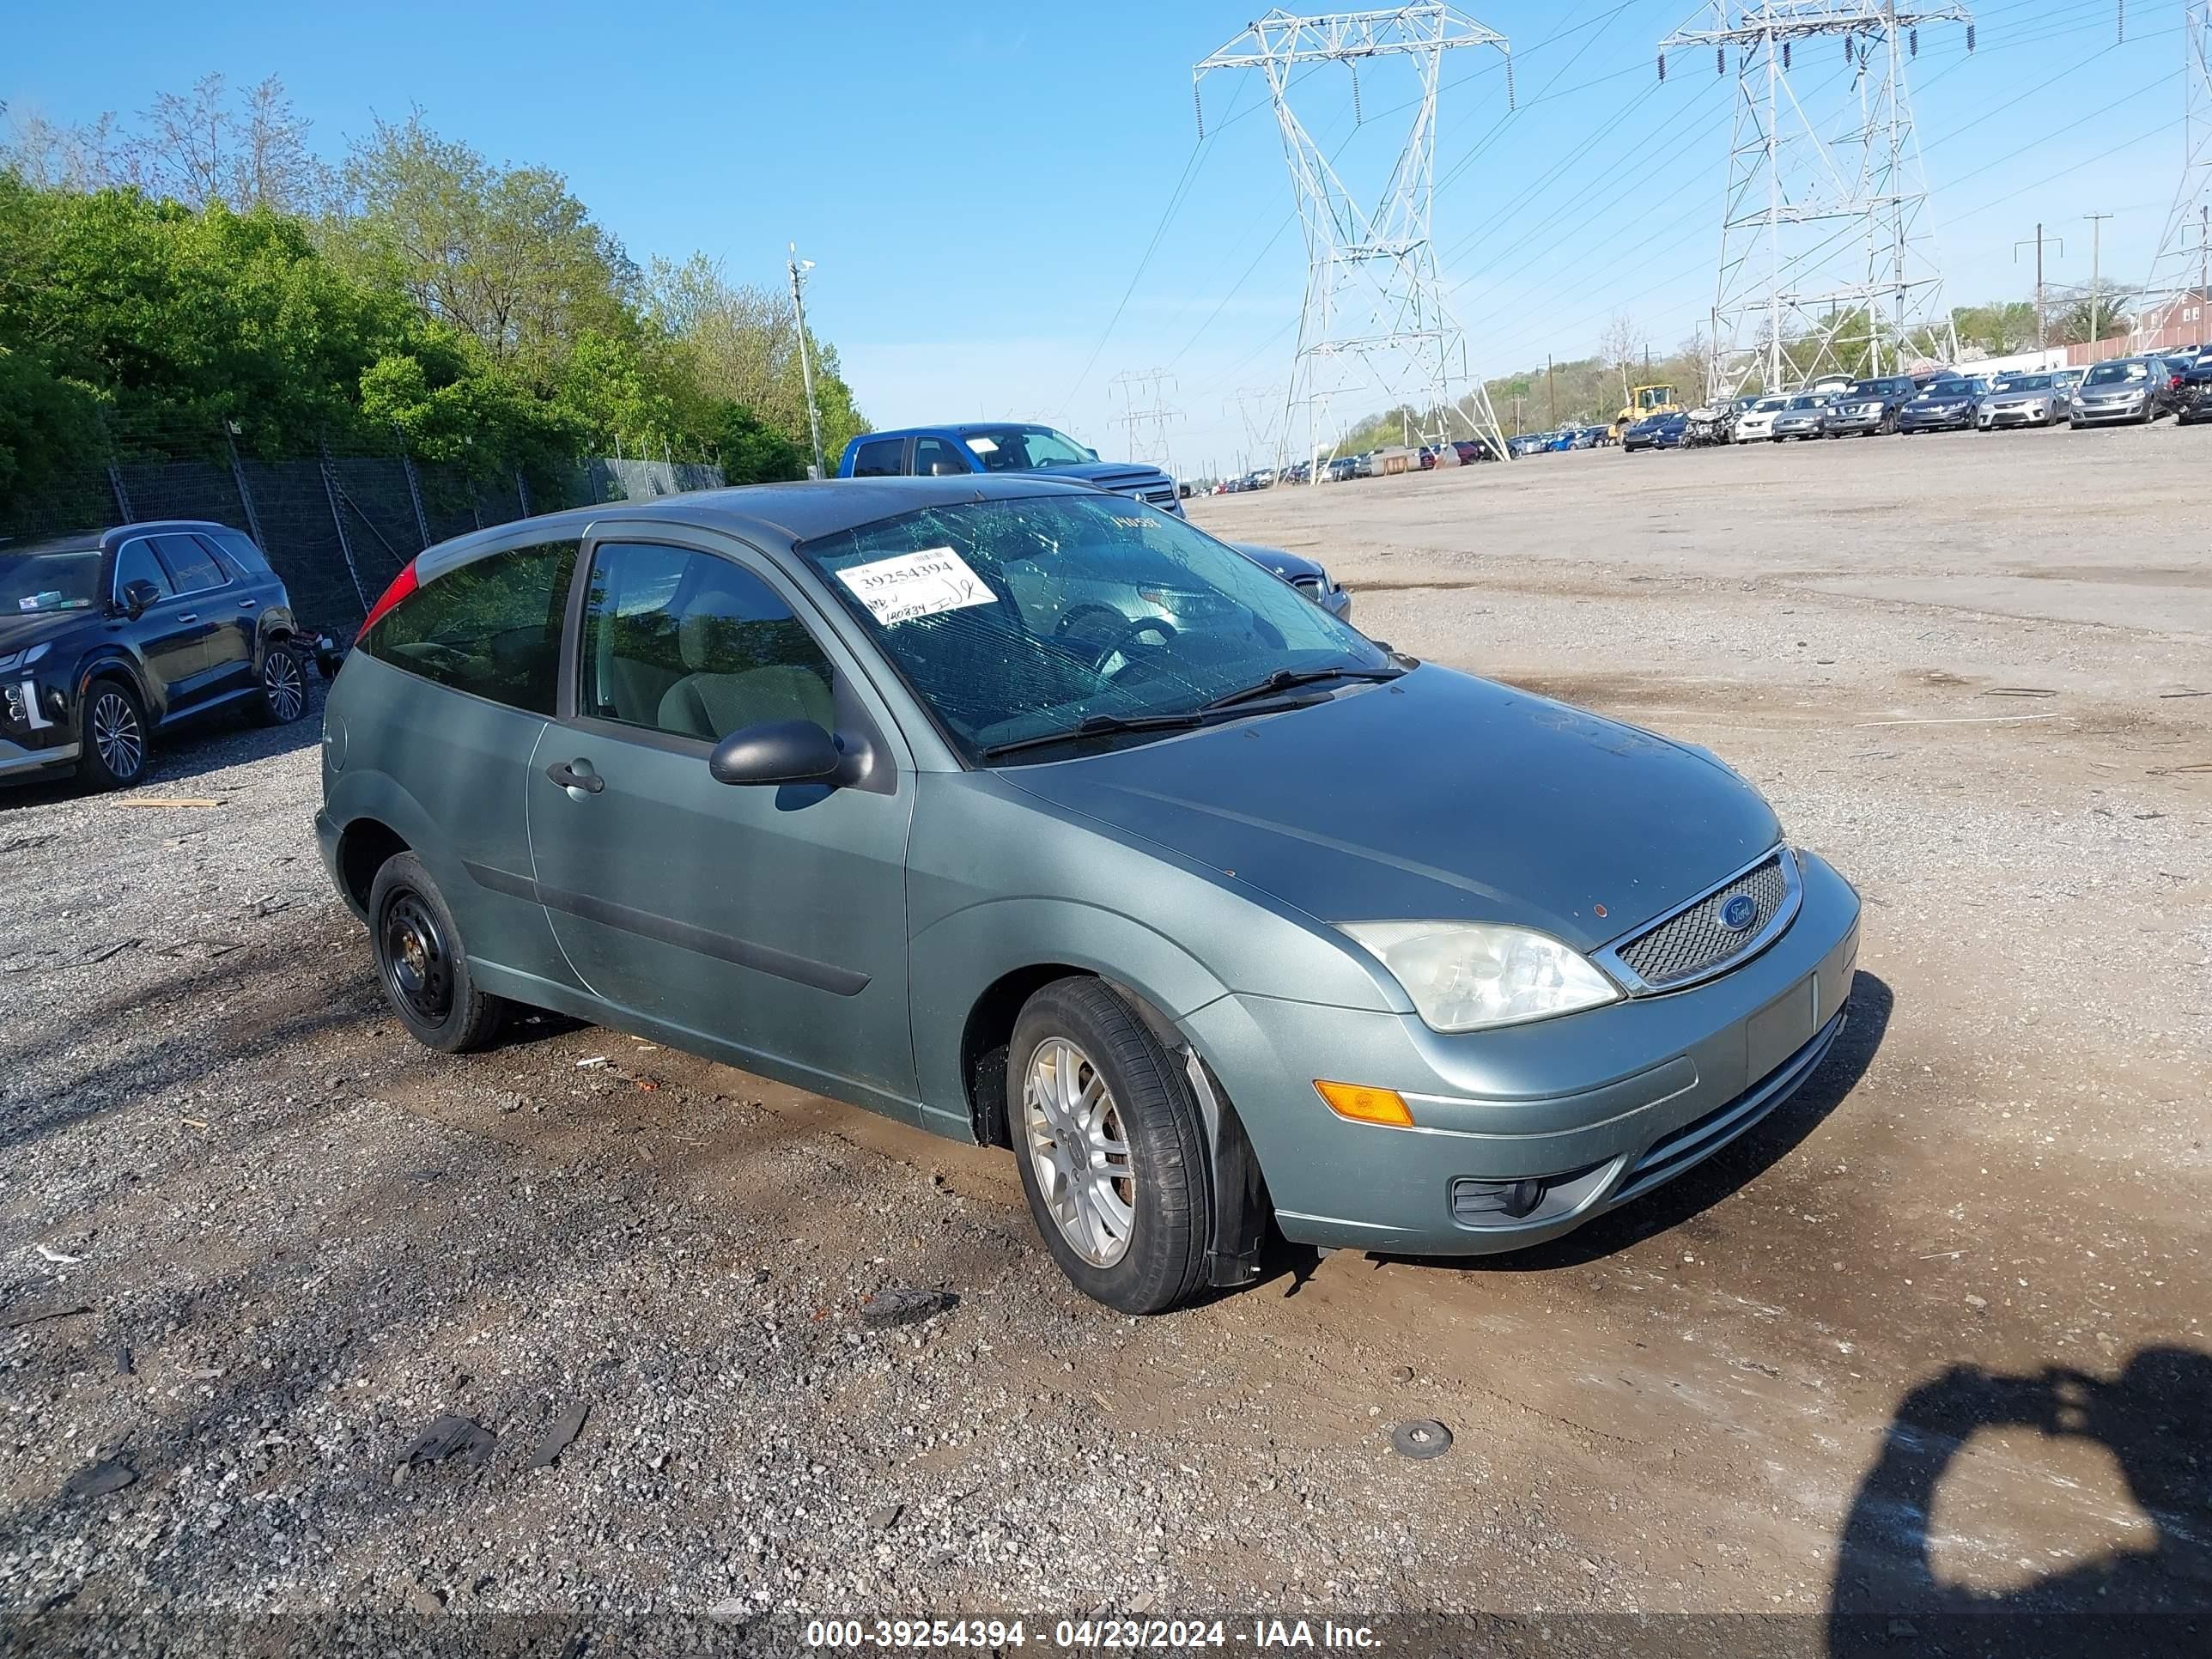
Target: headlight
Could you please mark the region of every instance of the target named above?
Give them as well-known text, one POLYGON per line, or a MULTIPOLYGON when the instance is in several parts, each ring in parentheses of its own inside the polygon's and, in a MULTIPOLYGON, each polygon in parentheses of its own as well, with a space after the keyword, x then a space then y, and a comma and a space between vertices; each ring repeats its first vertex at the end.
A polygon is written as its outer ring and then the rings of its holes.
POLYGON ((1515 927, 1443 921, 1376 921, 1341 924, 1340 928, 1387 965, 1431 1030, 1450 1033, 1517 1024, 1609 1003, 1621 994, 1584 956, 1547 935, 1515 927))

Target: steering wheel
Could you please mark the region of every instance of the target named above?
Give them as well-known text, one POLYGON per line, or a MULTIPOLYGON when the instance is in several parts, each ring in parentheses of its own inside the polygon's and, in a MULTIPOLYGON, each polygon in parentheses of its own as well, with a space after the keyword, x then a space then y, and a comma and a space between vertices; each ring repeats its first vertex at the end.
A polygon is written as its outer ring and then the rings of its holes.
POLYGON ((1108 636, 1089 665, 1094 672, 1102 672, 1107 663, 1118 655, 1124 655, 1142 635, 1152 633, 1159 636, 1159 646, 1164 647, 1176 637, 1177 629, 1160 617, 1141 617, 1124 623, 1108 636))

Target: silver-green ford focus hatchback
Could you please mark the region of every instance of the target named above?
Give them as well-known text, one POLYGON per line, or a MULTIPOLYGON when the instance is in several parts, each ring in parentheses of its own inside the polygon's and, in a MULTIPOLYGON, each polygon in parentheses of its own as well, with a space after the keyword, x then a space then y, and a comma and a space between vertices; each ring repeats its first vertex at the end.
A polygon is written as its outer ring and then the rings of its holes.
POLYGON ((1076 1285, 1119 1310, 1150 1311, 1254 1275, 1269 1227, 1310 1244, 1447 1255, 1508 1250, 1550 1239, 1682 1172, 1755 1123, 1805 1082, 1843 1027, 1858 942, 1858 898, 1826 862, 1787 843, 1763 798, 1712 757, 1569 707, 1389 652, 1194 526, 1127 499, 1043 480, 849 480, 734 490, 551 515, 473 535, 423 552, 377 605, 327 698, 320 844, 400 1020, 425 1043, 453 1052, 486 1043, 517 1004, 586 1018, 1014 1154, 1042 1238, 1076 1285))

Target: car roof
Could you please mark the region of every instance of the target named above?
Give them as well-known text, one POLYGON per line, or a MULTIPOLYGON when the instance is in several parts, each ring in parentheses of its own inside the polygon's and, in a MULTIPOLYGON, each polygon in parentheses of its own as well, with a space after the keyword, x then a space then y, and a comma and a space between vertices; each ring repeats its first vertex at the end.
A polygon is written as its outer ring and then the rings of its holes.
POLYGON ((191 532, 245 534, 232 526, 212 521, 177 519, 133 521, 122 525, 51 535, 32 542, 0 538, 0 552, 14 556, 55 553, 104 550, 127 537, 167 532, 191 532))
POLYGON ((1048 479, 1032 476, 970 475, 952 477, 898 477, 837 479, 744 486, 569 509, 477 531, 428 549, 416 560, 418 580, 425 580, 488 553, 519 545, 515 532, 526 527, 544 541, 579 539, 591 528, 625 523, 687 525, 727 532, 757 544, 797 544, 929 507, 1053 495, 1092 496, 1101 492, 1086 482, 1048 479))

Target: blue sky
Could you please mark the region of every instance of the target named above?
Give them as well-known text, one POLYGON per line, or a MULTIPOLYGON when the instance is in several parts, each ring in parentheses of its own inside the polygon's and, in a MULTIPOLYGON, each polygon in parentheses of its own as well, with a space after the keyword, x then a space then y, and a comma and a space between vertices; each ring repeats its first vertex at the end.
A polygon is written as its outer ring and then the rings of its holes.
MULTIPOLYGON (((705 250, 739 280, 778 282, 787 240, 817 262, 809 308, 878 422, 1013 415, 1054 420, 1108 452, 1116 448, 1115 375, 1164 368, 1175 458, 1188 470, 1231 463, 1244 440, 1237 393, 1282 386, 1305 270, 1280 144, 1257 82, 1210 78, 1203 142, 1194 122, 1189 65, 1239 33, 1258 0, 1124 0, 1111 8, 718 4, 328 7, 237 0, 222 9, 108 0, 95 52, 69 8, 41 6, 10 21, 0 98, 64 120, 134 111, 212 69, 240 84, 279 73, 331 153, 370 122, 421 104, 433 125, 497 159, 553 166, 636 258, 705 250)), ((1711 307, 1728 122, 1727 84, 1678 58, 1658 85, 1653 46, 1673 27, 1711 14, 1689 0, 1479 0, 1462 8, 1513 41, 1518 110, 1508 116, 1496 60, 1476 51, 1449 59, 1440 101, 1435 233, 1477 367, 1493 374, 1591 352, 1608 316, 1626 313, 1662 349, 1686 337, 1711 307)), ((2162 226, 2180 165, 2180 0, 2136 0, 2118 44, 2115 0, 2002 0, 1980 6, 1977 53, 1954 26, 1925 30, 1911 82, 1951 301, 2024 295, 2033 278, 2013 246, 2041 220, 2065 245, 2049 257, 2053 282, 2087 280, 2090 212, 2102 212, 2106 274, 2139 281, 2162 226)), ((1400 88, 1377 70, 1362 85, 1365 125, 1352 135, 1349 81, 1339 71, 1302 89, 1309 122, 1352 171, 1384 165, 1400 88)))

